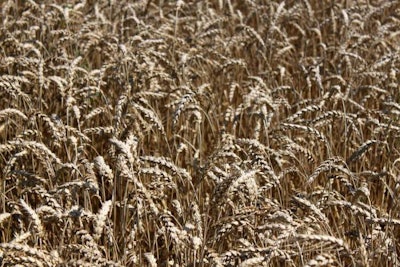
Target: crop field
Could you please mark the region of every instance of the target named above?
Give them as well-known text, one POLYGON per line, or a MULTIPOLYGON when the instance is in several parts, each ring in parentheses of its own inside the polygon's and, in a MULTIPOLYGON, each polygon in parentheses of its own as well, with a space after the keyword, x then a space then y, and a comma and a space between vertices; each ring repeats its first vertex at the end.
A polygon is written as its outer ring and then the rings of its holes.
POLYGON ((0 57, 0 266, 166 266, 210 267, 233 266, 400 266, 400 1, 346 0, 339 1, 327 0, 180 0, 108 1, 10 0, 1 2, 0 57))

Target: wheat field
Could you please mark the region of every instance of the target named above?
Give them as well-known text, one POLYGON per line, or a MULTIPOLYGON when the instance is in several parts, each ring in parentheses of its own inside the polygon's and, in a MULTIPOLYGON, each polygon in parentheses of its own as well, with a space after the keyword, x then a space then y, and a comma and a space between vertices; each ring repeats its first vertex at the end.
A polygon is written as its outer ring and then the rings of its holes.
POLYGON ((400 266, 400 89, 399 84, 400 52, 400 1, 348 0, 337 1, 319 0, 185 0, 105 1, 10 0, 1 2, 0 67, 0 266, 215 266, 400 266))

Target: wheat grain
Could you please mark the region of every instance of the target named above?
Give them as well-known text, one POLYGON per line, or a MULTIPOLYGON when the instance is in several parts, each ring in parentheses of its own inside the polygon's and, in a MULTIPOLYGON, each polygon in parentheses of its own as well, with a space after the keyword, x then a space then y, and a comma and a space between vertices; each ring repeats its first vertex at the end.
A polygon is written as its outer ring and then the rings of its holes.
POLYGON ((111 208, 112 202, 111 200, 104 202, 103 205, 97 216, 97 218, 95 221, 94 236, 94 240, 98 240, 101 236, 103 229, 106 223, 106 220, 108 216, 108 214, 111 208))
POLYGON ((36 231, 39 236, 43 236, 44 234, 44 229, 41 220, 36 212, 22 199, 20 199, 20 202, 23 208, 24 208, 31 218, 33 222, 35 231, 36 231))
POLYGON ((151 267, 156 267, 157 265, 157 261, 153 254, 150 252, 146 252, 148 253, 144 253, 144 256, 147 261, 151 267))

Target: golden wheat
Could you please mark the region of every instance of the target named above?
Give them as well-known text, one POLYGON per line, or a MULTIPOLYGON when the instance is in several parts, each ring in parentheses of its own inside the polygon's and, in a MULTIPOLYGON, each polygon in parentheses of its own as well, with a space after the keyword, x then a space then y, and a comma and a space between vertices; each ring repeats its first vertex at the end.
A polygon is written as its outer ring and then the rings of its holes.
POLYGON ((400 6, 398 1, 379 0, 375 1, 234 1, 230 0, 190 1, 17 1, 7 0, 1 2, 0 67, 0 225, 0 256, 3 266, 374 266, 396 266, 400 264, 399 246, 400 206, 398 200, 400 169, 398 164, 400 157, 399 23, 400 6))

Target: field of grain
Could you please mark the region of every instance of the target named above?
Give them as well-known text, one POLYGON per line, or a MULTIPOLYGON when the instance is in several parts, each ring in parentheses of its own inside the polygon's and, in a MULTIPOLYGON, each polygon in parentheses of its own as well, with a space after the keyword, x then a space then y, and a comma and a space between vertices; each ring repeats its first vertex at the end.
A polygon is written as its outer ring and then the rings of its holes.
POLYGON ((0 72, 0 266, 288 266, 400 266, 400 89, 399 85, 400 53, 400 1, 257 0, 117 1, 1 0, 0 72))

